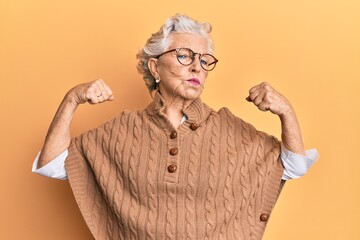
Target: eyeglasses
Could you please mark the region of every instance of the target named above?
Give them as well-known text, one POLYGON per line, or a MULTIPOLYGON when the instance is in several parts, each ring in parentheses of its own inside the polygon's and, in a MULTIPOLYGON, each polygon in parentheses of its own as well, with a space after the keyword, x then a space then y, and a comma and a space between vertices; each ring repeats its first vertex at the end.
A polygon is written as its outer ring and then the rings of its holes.
POLYGON ((197 54, 199 55, 200 64, 203 69, 207 71, 210 71, 214 69, 218 60, 212 55, 207 53, 203 54, 193 52, 191 49, 187 48, 177 48, 175 49, 169 50, 159 55, 155 56, 155 58, 159 58, 163 55, 167 53, 174 52, 175 50, 176 54, 176 57, 179 63, 185 66, 187 66, 191 65, 194 61, 197 54))

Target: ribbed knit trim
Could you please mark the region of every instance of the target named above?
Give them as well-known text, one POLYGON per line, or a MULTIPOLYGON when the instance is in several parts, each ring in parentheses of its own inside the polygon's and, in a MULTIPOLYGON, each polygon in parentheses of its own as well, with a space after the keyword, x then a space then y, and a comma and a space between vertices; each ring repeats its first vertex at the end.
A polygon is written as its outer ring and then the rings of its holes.
POLYGON ((280 155, 280 144, 275 138, 267 140, 273 142, 265 146, 278 146, 271 149, 265 149, 265 152, 268 152, 268 154, 263 161, 266 161, 268 165, 267 169, 270 169, 271 171, 268 170, 266 176, 264 176, 267 180, 266 179, 265 184, 263 187, 263 196, 261 209, 262 211, 257 217, 258 224, 256 226, 254 233, 253 239, 261 239, 264 233, 264 231, 268 221, 262 222, 260 219, 261 214, 267 214, 270 219, 272 209, 273 209, 280 193, 282 189, 282 177, 284 169, 281 162, 280 155))
POLYGON ((97 236, 98 235, 97 231, 98 227, 92 223, 92 219, 93 209, 89 209, 88 199, 89 197, 94 199, 94 196, 88 196, 88 192, 97 193, 97 191, 95 188, 96 184, 95 181, 91 182, 87 182, 92 178, 87 175, 92 173, 91 169, 87 166, 85 161, 78 161, 83 158, 80 154, 76 148, 76 141, 75 143, 70 145, 69 151, 73 152, 74 154, 69 155, 66 160, 66 169, 68 176, 69 181, 77 203, 80 209, 84 219, 93 236, 97 236))
MULTIPOLYGON (((187 119, 178 130, 180 133, 190 131, 189 127, 191 123, 202 124, 209 116, 212 109, 204 103, 202 102, 200 98, 196 98, 186 109, 183 109, 183 113, 187 116, 187 119)), ((155 123, 163 128, 168 128, 172 126, 165 115, 165 108, 166 104, 165 100, 158 91, 157 91, 152 102, 146 107, 146 111, 152 116, 155 123)))

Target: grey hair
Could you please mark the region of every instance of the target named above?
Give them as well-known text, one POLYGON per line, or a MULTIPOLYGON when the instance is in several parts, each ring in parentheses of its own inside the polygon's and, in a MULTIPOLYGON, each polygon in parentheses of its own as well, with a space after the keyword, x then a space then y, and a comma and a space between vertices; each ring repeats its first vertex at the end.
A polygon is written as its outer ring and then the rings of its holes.
POLYGON ((176 14, 175 16, 169 18, 160 29, 158 32, 152 34, 150 38, 147 41, 144 47, 139 51, 137 55, 138 63, 137 67, 138 71, 142 74, 146 85, 150 92, 150 93, 158 88, 158 84, 157 84, 148 67, 148 62, 150 58, 159 55, 165 51, 166 51, 170 44, 169 36, 174 32, 183 33, 196 33, 204 37, 208 40, 209 49, 209 53, 213 53, 214 45, 210 34, 212 27, 209 23, 205 22, 201 23, 185 15, 180 14, 176 14))

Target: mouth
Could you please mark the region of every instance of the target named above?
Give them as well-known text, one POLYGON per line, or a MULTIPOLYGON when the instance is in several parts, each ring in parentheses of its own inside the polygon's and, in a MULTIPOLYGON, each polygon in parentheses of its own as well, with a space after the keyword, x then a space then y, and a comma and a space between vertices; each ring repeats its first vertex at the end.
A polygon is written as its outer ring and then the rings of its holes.
POLYGON ((199 79, 195 78, 193 78, 186 80, 186 81, 195 86, 201 85, 200 84, 200 83, 199 79))

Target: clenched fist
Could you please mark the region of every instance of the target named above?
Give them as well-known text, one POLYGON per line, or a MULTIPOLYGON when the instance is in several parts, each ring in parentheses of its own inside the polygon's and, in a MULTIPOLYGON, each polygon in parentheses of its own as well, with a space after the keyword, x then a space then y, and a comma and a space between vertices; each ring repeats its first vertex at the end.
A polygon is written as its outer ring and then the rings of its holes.
POLYGON ((283 95, 278 92, 267 82, 264 82, 260 84, 253 87, 249 90, 249 95, 246 100, 253 103, 262 111, 270 111, 275 114, 281 117, 285 114, 293 111, 290 103, 283 95))
POLYGON ((114 97, 112 91, 108 85, 101 79, 99 79, 92 82, 91 82, 80 84, 71 89, 68 94, 70 95, 73 101, 76 105, 82 104, 88 102, 91 104, 95 104, 114 100, 114 97))

